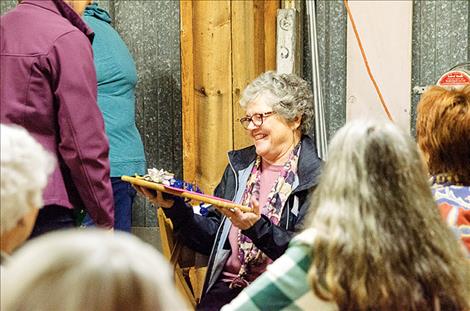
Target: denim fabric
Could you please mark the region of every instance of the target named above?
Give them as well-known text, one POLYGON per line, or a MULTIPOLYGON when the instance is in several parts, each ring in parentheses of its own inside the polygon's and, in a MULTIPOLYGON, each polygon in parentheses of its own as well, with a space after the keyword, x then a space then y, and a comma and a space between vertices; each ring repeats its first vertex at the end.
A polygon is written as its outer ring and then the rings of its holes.
MULTIPOLYGON (((134 199, 136 195, 136 190, 132 187, 130 183, 125 182, 120 179, 120 177, 111 177, 111 180, 113 192, 115 206, 114 229, 127 232, 131 232, 132 212, 132 207, 134 199)), ((83 225, 88 227, 95 226, 90 216, 87 214, 83 222, 83 225)))
POLYGON ((68 229, 75 227, 75 222, 74 217, 73 210, 68 208, 56 205, 47 205, 40 209, 32 232, 29 238, 30 239, 49 232, 57 230, 68 229))

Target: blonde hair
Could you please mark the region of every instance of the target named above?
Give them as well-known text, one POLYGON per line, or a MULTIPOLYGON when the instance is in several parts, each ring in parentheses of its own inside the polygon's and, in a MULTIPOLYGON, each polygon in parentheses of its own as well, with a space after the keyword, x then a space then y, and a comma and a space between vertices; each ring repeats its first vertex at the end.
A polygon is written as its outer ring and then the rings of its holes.
POLYGON ((20 219, 30 212, 32 208, 42 208, 43 203, 42 198, 42 193, 47 184, 48 175, 53 171, 55 160, 24 128, 14 125, 8 125, 0 124, 0 140, 1 164, 0 168, 1 180, 1 189, 0 194, 1 198, 0 209, 0 233, 4 233, 15 227, 20 219))
POLYGON ((421 310, 449 306, 459 309, 468 309, 470 293, 469 265, 455 237, 440 218, 426 176, 425 169, 415 144, 408 136, 391 123, 383 124, 371 122, 353 122, 342 128, 331 142, 328 160, 311 204, 313 212, 311 223, 317 234, 313 247, 313 259, 309 274, 309 280, 316 294, 323 299, 336 302, 341 310, 421 310))
POLYGON ((432 87, 423 94, 418 105, 417 116, 417 140, 420 148, 426 156, 428 167, 430 174, 435 175, 445 173, 457 176, 468 184, 470 184, 470 84, 461 89, 449 89, 441 87, 432 87))
POLYGON ((60 231, 44 235, 29 242, 14 255, 6 269, 2 281, 1 310, 8 311, 33 310, 38 311, 79 311, 83 310, 98 311, 118 311, 137 310, 141 311, 170 310, 184 310, 189 309, 182 301, 173 285, 169 265, 155 249, 129 234, 118 232, 111 233, 96 229, 76 230, 60 231))

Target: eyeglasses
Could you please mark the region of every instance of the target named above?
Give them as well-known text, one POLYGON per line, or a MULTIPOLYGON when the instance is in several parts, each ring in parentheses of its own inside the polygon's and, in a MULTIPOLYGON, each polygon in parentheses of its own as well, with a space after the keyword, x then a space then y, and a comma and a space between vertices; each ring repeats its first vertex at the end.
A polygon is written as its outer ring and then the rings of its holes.
POLYGON ((251 122, 252 122, 255 127, 260 127, 263 123, 265 118, 266 118, 276 113, 275 111, 269 111, 271 112, 260 113, 256 113, 251 116, 247 116, 242 118, 239 120, 242 125, 247 130, 249 126, 251 122))

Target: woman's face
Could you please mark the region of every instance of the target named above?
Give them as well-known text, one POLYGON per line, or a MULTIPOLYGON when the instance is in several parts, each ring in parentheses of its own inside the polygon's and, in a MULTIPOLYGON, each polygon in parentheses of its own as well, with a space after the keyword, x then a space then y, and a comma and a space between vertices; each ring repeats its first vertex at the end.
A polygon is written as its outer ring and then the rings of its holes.
MULTIPOLYGON (((289 122, 279 114, 275 113, 263 118, 263 125, 257 126, 251 121, 248 126, 248 131, 254 142, 256 149, 256 153, 265 161, 271 164, 284 164, 287 160, 291 151, 300 139, 300 134, 298 130, 301 118, 297 117, 294 121, 289 122)), ((251 117, 255 114, 261 114, 274 111, 269 103, 270 96, 261 94, 247 106, 246 113, 247 117, 251 117)))

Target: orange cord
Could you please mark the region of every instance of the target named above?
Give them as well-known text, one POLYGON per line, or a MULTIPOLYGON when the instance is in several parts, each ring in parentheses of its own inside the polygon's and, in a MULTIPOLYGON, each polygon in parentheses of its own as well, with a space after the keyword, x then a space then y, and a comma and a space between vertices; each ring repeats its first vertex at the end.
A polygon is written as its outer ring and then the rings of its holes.
POLYGON ((354 31, 364 62, 365 65, 369 76, 374 86, 379 97, 384 110, 390 120, 393 121, 393 119, 386 104, 375 79, 373 76, 369 66, 368 61, 359 36, 356 26, 355 22, 348 4, 348 0, 343 0, 346 9, 351 22, 352 27, 354 31))

